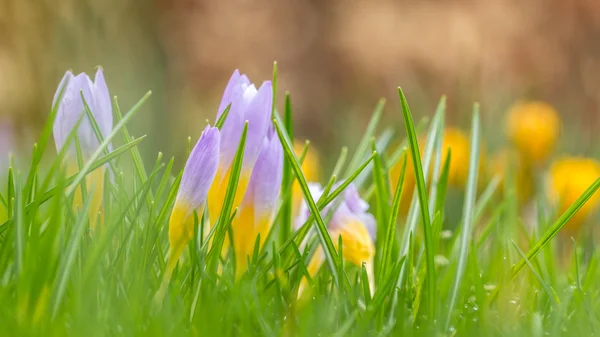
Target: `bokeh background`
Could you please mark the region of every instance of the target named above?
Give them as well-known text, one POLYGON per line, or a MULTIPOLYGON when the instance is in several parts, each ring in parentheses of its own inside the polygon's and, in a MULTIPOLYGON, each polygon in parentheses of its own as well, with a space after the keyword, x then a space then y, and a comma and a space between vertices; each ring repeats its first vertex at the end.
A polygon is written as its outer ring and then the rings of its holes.
POLYGON ((66 70, 93 73, 95 66, 103 66, 112 96, 117 95, 123 110, 129 109, 148 89, 153 91, 152 98, 131 124, 130 130, 136 135, 149 134, 142 148, 146 160, 153 161, 158 150, 182 164, 188 135, 197 140, 207 118, 213 120, 222 91, 232 71, 238 68, 256 82, 271 78, 273 60, 279 63, 278 103, 282 103, 284 91, 291 91, 297 135, 302 139, 310 139, 327 163, 329 153, 338 153, 341 145, 356 145, 379 98, 388 98, 384 118, 402 130, 396 87, 402 85, 416 116, 431 115, 441 95, 448 95, 448 123, 467 130, 473 101, 481 102, 486 147, 492 151, 503 145, 503 114, 519 99, 535 99, 551 103, 561 115, 564 125, 560 150, 574 155, 594 155, 600 123, 600 0, 485 0, 382 0, 378 1, 336 0, 218 0, 0 0, 0 141, 4 151, 30 147, 46 119, 57 84, 66 70))

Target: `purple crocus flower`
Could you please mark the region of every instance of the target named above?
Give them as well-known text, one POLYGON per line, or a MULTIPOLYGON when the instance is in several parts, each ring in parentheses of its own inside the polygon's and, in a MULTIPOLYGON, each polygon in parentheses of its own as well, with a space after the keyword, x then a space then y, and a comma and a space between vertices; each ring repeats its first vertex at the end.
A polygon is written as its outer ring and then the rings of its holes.
POLYGON ((199 139, 190 154, 186 163, 181 180, 179 189, 169 223, 169 232, 170 250, 169 259, 170 271, 174 268, 177 261, 186 246, 193 237, 194 229, 194 219, 193 214, 194 210, 198 210, 198 217, 201 218, 204 210, 207 196, 216 174, 219 162, 219 148, 221 141, 221 135, 218 129, 215 127, 206 126, 199 139))
MULTIPOLYGON (((55 105, 59 95, 61 87, 66 84, 61 102, 59 104, 57 113, 53 128, 54 137, 57 150, 60 152, 64 146, 70 133, 79 119, 83 114, 83 119, 77 131, 77 136, 81 146, 82 155, 86 158, 90 156, 98 149, 100 144, 94 132, 90 121, 85 112, 83 100, 81 98, 81 91, 86 101, 103 137, 107 137, 112 131, 113 124, 112 107, 111 100, 102 69, 97 69, 94 83, 84 72, 74 76, 72 72, 67 71, 60 83, 53 100, 53 106, 55 105)), ((73 141, 69 146, 68 155, 73 157, 75 152, 75 145, 73 141)))
POLYGON ((263 244, 271 226, 279 197, 282 178, 283 164, 283 150, 277 135, 271 130, 263 141, 263 144, 250 178, 247 189, 236 218, 233 223, 233 239, 236 258, 236 271, 239 278, 247 268, 248 257, 253 254, 256 238, 260 235, 259 247, 263 244))
MULTIPOLYGON (((338 198, 322 210, 321 214, 324 218, 332 211, 332 207, 339 201, 338 206, 327 225, 330 236, 335 246, 339 244, 338 237, 342 236, 342 247, 344 259, 358 266, 366 264, 371 290, 374 290, 373 268, 375 251, 374 240, 375 242, 376 223, 375 218, 368 212, 369 206, 359 195, 355 186, 351 183, 338 198)), ((307 267, 309 274, 314 277, 324 262, 326 257, 320 245, 313 255, 307 267)), ((299 214, 295 221, 296 230, 302 226, 310 216, 310 210, 304 200, 299 214)), ((323 192, 320 184, 310 182, 309 187, 313 199, 317 201, 323 192)), ((299 294, 307 287, 305 278, 300 285, 299 294)))
POLYGON ((226 87, 218 111, 217 120, 227 107, 231 105, 227 118, 221 130, 222 140, 220 147, 220 160, 215 181, 209 192, 209 213, 212 224, 220 212, 224 199, 232 163, 239 145, 240 138, 246 121, 248 122, 248 130, 246 138, 242 168, 233 207, 239 206, 246 192, 251 174, 265 140, 268 136, 268 131, 271 124, 272 100, 272 85, 270 81, 265 81, 258 90, 250 81, 246 75, 241 75, 238 70, 235 70, 226 87))
MULTIPOLYGON (((193 210, 200 210, 199 217, 208 199, 209 225, 213 225, 221 211, 229 180, 233 160, 246 122, 248 126, 241 171, 233 207, 239 207, 237 215, 232 224, 234 231, 234 242, 238 265, 238 276, 245 270, 247 257, 253 249, 256 238, 260 233, 262 240, 268 233, 279 196, 283 166, 283 150, 270 122, 272 107, 272 87, 269 81, 264 82, 258 89, 251 83, 246 75, 241 75, 237 69, 233 74, 224 92, 217 114, 217 120, 230 104, 230 111, 221 130, 207 127, 187 162, 169 225, 169 232, 171 251, 162 289, 170 278, 170 274, 183 250, 193 235, 193 210)), ((229 240, 225 240, 223 250, 227 249, 229 240)))
MULTIPOLYGON (((83 118, 76 132, 83 158, 86 161, 99 148, 100 144, 94 131, 90 120, 85 112, 84 103, 81 97, 82 93, 99 128, 102 137, 107 137, 112 131, 112 106, 108 89, 105 80, 102 69, 97 69, 94 83, 85 73, 81 73, 76 76, 71 72, 67 71, 60 83, 53 100, 53 106, 58 103, 58 108, 53 127, 53 133, 56 147, 58 152, 68 145, 65 158, 67 175, 72 175, 78 171, 74 141, 67 144, 68 137, 80 118, 83 118), (61 89, 64 85, 64 93, 60 102, 57 102, 61 89)), ((104 184, 106 165, 88 174, 86 178, 86 186, 92 191, 89 212, 91 228, 94 228, 98 217, 102 217, 101 208, 104 184)), ((74 208, 81 207, 83 197, 79 188, 75 191, 74 200, 74 208)))
POLYGON ((199 139, 190 154, 185 165, 179 188, 169 222, 169 256, 161 286, 155 297, 155 301, 162 301, 173 271, 181 254, 194 235, 194 219, 193 212, 197 211, 198 219, 202 218, 206 203, 208 192, 215 178, 219 162, 219 150, 221 142, 221 134, 218 128, 207 125, 203 131, 199 139))

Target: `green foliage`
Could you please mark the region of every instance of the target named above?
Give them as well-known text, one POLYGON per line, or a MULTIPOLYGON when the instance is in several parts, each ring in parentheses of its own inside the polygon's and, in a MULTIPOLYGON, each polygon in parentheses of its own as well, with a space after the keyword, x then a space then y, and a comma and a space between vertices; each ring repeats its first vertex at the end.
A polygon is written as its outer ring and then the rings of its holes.
MULTIPOLYGON (((422 126, 415 127, 409 105, 400 89, 402 123, 393 127, 406 130, 407 138, 396 148, 390 148, 391 132, 377 130, 385 101, 379 102, 356 151, 342 148, 323 195, 315 201, 300 167, 309 143, 299 158, 294 152, 291 98, 286 94, 283 119, 273 110, 274 125, 285 152, 284 178, 278 215, 262 250, 257 243, 246 274, 236 280, 233 254, 219 254, 236 211, 233 205, 246 137, 246 127, 234 162, 222 211, 210 234, 199 232, 176 267, 161 307, 152 302, 160 286, 168 250, 167 225, 182 173, 173 169, 173 157, 165 161, 159 153, 153 169, 146 171, 137 147, 145 137, 132 138, 125 127, 137 112, 142 113, 146 95, 123 116, 115 99, 117 123, 112 133, 100 140, 101 146, 89 159, 79 157, 79 172, 67 177, 63 168, 65 151, 55 154, 47 147, 57 106, 53 108, 39 140, 33 148, 31 163, 23 169, 12 164, 0 181, 0 336, 163 336, 294 335, 361 336, 391 335, 480 336, 564 336, 597 334, 600 328, 599 254, 584 238, 571 239, 561 234, 565 224, 600 187, 600 178, 557 220, 544 215, 538 216, 540 233, 522 224, 515 194, 498 192, 515 188, 495 177, 478 188, 478 165, 481 148, 478 106, 473 113, 469 171, 460 224, 447 221, 449 190, 448 180, 452 154, 440 145, 444 128, 445 98, 440 103, 424 135, 427 141, 422 154, 417 141, 422 126), (331 215, 318 213, 326 207, 337 207, 337 198, 351 182, 369 199, 378 221, 375 280, 365 266, 353 266, 336 247, 341 237, 330 237, 326 226, 331 215), (86 177, 107 165, 113 175, 105 174, 102 219, 96 229, 90 227, 89 211, 96 186, 86 186, 86 177), (291 186, 297 180, 313 213, 299 230, 294 231, 291 186), (326 264, 317 275, 308 275, 307 264, 318 245, 324 248, 326 264), (408 215, 401 212, 402 195, 414 193, 408 215), (400 164, 398 185, 390 185, 390 168, 400 164), (409 174, 415 174, 415 192, 402 183, 409 174), (301 279, 309 276, 308 287, 299 295, 301 279), (73 208, 74 198, 83 191, 82 205, 73 208), (374 293, 368 286, 375 281, 374 293), (116 144, 109 152, 108 143, 116 144)), ((87 111, 97 136, 101 138, 92 115, 87 111)), ((229 109, 216 124, 222 126, 229 109)), ((75 132, 68 137, 78 145, 75 132)))

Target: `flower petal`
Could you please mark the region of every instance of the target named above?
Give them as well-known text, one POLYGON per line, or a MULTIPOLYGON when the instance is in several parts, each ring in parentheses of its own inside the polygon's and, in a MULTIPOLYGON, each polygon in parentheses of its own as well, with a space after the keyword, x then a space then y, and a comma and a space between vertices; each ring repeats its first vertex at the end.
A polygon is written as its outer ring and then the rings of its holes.
POLYGON ((363 223, 354 219, 348 222, 342 227, 331 231, 331 235, 332 239, 337 245, 339 236, 342 235, 342 242, 344 259, 358 266, 362 266, 362 263, 369 262, 373 260, 375 253, 375 247, 370 235, 363 223))
POLYGON ((244 110, 246 105, 243 98, 244 89, 250 84, 248 79, 245 75, 241 75, 237 69, 233 74, 224 92, 222 100, 220 104, 217 116, 217 120, 221 115, 229 104, 231 105, 227 118, 221 129, 222 139, 220 153, 220 163, 222 171, 227 171, 232 162, 239 145, 239 142, 244 125, 244 110))
POLYGON ((355 185, 351 184, 344 190, 344 199, 349 209, 354 213, 365 212, 369 209, 369 204, 361 198, 355 185))
POLYGON ((219 106, 218 111, 216 118, 218 120, 221 115, 229 104, 234 101, 234 98, 239 96, 235 92, 240 90, 241 86, 241 82, 240 81, 241 77, 240 73, 237 68, 233 73, 224 91, 221 102, 219 106))
POLYGON ((275 137, 270 140, 265 139, 263 143, 263 147, 258 157, 251 176, 243 203, 243 207, 254 207, 255 224, 266 218, 271 218, 279 197, 283 168, 283 150, 278 138, 275 137))
MULTIPOLYGON (((83 102, 81 98, 82 91, 87 100, 92 98, 89 84, 90 80, 84 72, 70 79, 59 106, 53 128, 55 142, 58 152, 62 149, 69 134, 74 127, 81 116, 85 113, 83 102)), ((89 119, 84 115, 81 123, 77 132, 82 151, 84 155, 90 155, 97 150, 99 144, 91 126, 89 119)), ((74 143, 71 143, 69 151, 73 154, 75 148, 74 143)), ((67 73, 63 79, 72 76, 67 73)))
MULTIPOLYGON (((73 73, 70 71, 66 71, 65 75, 63 77, 60 81, 54 96, 52 105, 53 107, 56 103, 58 98, 62 87, 66 84, 68 85, 74 77, 73 73)), ((65 86, 65 93, 67 88, 65 86)))
POLYGON ((245 169, 252 168, 254 165, 261 149, 263 142, 263 140, 266 136, 271 117, 272 104, 273 94, 271 81, 266 81, 261 86, 249 104, 245 112, 244 117, 249 122, 248 127, 248 131, 245 148, 243 165, 245 169))
POLYGON ((93 103, 90 103, 90 107, 103 137, 107 137, 112 131, 113 125, 112 104, 111 100, 102 69, 100 68, 96 71, 95 80, 92 89, 93 103))
MULTIPOLYGON (((307 221, 311 213, 306 201, 305 198, 303 198, 298 215, 295 220, 294 225, 294 229, 297 230, 301 228, 303 224, 307 221)), ((323 188, 322 190, 321 184, 313 182, 308 183, 308 187, 312 197, 316 202, 320 198, 323 193, 323 188)), ((325 215, 326 207, 321 213, 325 215)))
POLYGON ((69 96, 70 86, 71 88, 74 76, 71 71, 67 71, 61 80, 58 87, 54 97, 52 105, 54 106, 56 104, 62 87, 65 85, 63 95, 59 104, 57 108, 57 112, 53 126, 53 133, 56 147, 58 152, 63 147, 66 140, 68 134, 64 129, 72 129, 74 122, 70 127, 66 116, 67 112, 64 109, 64 102, 73 98, 68 98, 69 96))
POLYGON ((186 163, 181 181, 176 203, 182 202, 189 206, 190 212, 198 207, 205 201, 209 189, 214 180, 219 162, 219 149, 221 137, 218 128, 207 126, 194 147, 186 163))

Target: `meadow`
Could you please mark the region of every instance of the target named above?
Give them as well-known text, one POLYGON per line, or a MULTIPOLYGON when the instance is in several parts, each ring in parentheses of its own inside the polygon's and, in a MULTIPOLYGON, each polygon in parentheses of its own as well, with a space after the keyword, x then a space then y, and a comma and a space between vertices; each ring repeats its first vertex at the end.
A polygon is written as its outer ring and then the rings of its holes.
POLYGON ((210 127, 198 120, 198 130, 206 130, 198 141, 189 138, 187 166, 174 169, 174 160, 157 153, 154 166, 146 166, 137 147, 146 137, 132 137, 126 127, 135 115, 144 114, 144 103, 152 99, 150 91, 131 107, 120 107, 116 96, 110 96, 100 69, 94 82, 85 75, 67 74, 59 86, 44 127, 30 153, 13 153, 0 177, 0 336, 223 336, 236 335, 285 336, 591 336, 600 333, 599 257, 592 226, 600 181, 600 166, 591 158, 551 159, 561 122, 544 105, 517 106, 507 122, 508 135, 513 145, 498 162, 485 152, 479 105, 475 102, 469 131, 453 135, 445 121, 445 98, 422 120, 414 120, 407 97, 398 87, 401 123, 387 126, 380 124, 385 101, 378 102, 356 148, 341 148, 334 168, 320 167, 310 142, 300 143, 294 137, 292 92, 277 102, 277 67, 272 78, 257 88, 236 70, 210 127))

